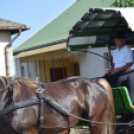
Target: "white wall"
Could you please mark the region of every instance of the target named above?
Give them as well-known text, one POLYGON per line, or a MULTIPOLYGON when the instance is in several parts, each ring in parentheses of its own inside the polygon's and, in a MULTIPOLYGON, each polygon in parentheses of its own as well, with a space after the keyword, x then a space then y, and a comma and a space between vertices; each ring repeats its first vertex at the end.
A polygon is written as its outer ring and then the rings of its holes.
MULTIPOLYGON (((7 44, 11 41, 11 36, 10 32, 6 32, 0 31, 0 74, 1 76, 5 76, 6 75, 6 71, 5 58, 5 50, 4 49, 7 44)), ((8 61, 9 65, 8 63, 9 67, 9 75, 12 76, 14 75, 14 71, 13 60, 13 56, 12 47, 10 47, 9 49, 8 47, 7 53, 8 51, 7 55, 8 53, 8 59, 9 63, 8 61)))
POLYGON ((36 67, 35 62, 29 62, 29 67, 30 77, 34 82, 35 80, 35 79, 39 73, 39 77, 40 77, 39 68, 39 63, 37 61, 37 71, 36 71, 36 67), (36 72, 38 73, 36 76, 36 72))
MULTIPOLYGON (((30 62, 28 63, 30 65, 27 65, 27 63, 26 63, 20 63, 20 59, 18 58, 15 59, 16 69, 16 76, 18 77, 22 77, 21 74, 21 67, 24 67, 24 77, 29 77, 31 80, 35 81, 36 76, 37 78, 36 73, 36 67, 35 62, 30 62)), ((37 72, 39 75, 39 66, 38 68, 39 65, 37 61, 37 72)))
MULTIPOLYGON (((82 55, 79 61, 80 61, 80 76, 89 78, 93 78, 103 76, 107 71, 105 69, 105 59, 102 58, 95 55, 89 53, 85 53, 84 55, 83 53, 83 57, 82 55)), ((103 47, 99 48, 94 48, 86 49, 92 52, 94 52, 103 56, 105 52, 108 52, 108 48, 106 47, 103 47)))
MULTIPOLYGON (((93 78, 102 76, 107 72, 105 66, 105 59, 102 58, 92 54, 87 53, 83 53, 81 57, 79 59, 80 75, 80 76, 89 78, 93 78)), ((29 62, 29 71, 31 74, 30 78, 35 81, 36 75, 36 67, 35 62, 29 62)), ((94 52, 103 56, 104 56, 104 53, 108 52, 108 48, 106 47, 102 47, 100 48, 93 48, 87 49, 87 50, 94 52)), ((19 59, 16 59, 16 73, 18 78, 21 74, 20 69, 19 65, 20 66, 18 62, 20 62, 19 59)), ((24 66, 25 73, 25 77, 28 77, 28 72, 27 63, 22 63, 21 66, 24 66)), ((40 74, 39 71, 39 64, 37 61, 37 70, 38 74, 40 74)))
POLYGON ((17 58, 15 60, 15 69, 16 75, 17 77, 21 77, 21 67, 20 60, 21 59, 17 58))

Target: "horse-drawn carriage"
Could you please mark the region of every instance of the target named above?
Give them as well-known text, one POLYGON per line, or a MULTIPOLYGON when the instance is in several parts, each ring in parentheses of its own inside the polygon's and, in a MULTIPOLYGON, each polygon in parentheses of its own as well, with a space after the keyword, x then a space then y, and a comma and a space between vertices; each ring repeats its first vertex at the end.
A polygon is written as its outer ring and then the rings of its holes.
MULTIPOLYGON (((133 120, 134 116, 132 107, 132 103, 128 92, 127 87, 117 87, 111 88, 107 82, 103 80, 91 80, 87 78, 79 77, 74 77, 66 79, 52 83, 45 84, 38 82, 38 85, 27 79, 23 78, 19 78, 13 79, 9 77, 0 77, 0 134, 31 134, 29 133, 38 134, 38 133, 45 134, 51 133, 52 134, 56 134, 72 127, 76 124, 76 126, 88 126, 93 134, 98 134, 101 132, 105 133, 114 134, 114 126, 119 125, 116 130, 117 133, 124 133, 129 132, 129 134, 134 132, 133 127, 134 125, 133 120), (113 97, 114 99, 116 118, 117 122, 114 122, 114 112, 113 97), (83 120, 83 121, 78 123, 79 120, 83 120), (100 125, 105 126, 100 128, 100 125)), ((111 54, 110 50, 115 48, 114 41, 112 37, 115 32, 120 31, 125 32, 128 37, 126 40, 126 44, 131 44, 134 35, 126 20, 119 11, 112 10, 96 9, 90 9, 72 29, 68 39, 67 50, 93 53, 87 50, 87 48, 94 47, 103 47, 108 46, 109 53, 111 54)), ((103 57, 103 56, 96 54, 97 55, 103 57)))
MULTIPOLYGON (((91 49, 89 48, 102 47, 108 47, 108 51, 110 56, 111 54, 111 50, 115 50, 115 45, 113 35, 117 32, 124 32, 127 36, 126 40, 126 44, 128 44, 131 48, 132 42, 133 38, 134 40, 134 35, 133 31, 134 29, 132 20, 128 17, 129 15, 128 13, 132 12, 132 9, 104 9, 92 8, 86 13, 82 16, 81 20, 78 21, 75 25, 70 31, 69 37, 68 39, 67 50, 70 51, 76 51, 90 53, 105 58, 105 57, 90 51, 91 49)), ((130 96, 128 90, 126 86, 122 87, 114 87, 112 88, 114 100, 115 107, 116 117, 117 122, 124 122, 124 123, 132 121, 133 123, 134 115, 134 109, 132 109, 132 104, 130 96)), ((134 132, 133 126, 127 124, 125 128, 123 125, 118 126, 117 124, 118 132, 119 133, 123 133, 133 131, 134 132)))

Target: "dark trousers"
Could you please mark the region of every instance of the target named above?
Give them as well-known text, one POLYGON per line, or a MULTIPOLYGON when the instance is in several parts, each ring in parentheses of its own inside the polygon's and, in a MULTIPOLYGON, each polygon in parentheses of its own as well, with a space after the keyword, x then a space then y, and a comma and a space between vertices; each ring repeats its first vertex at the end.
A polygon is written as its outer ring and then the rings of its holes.
POLYGON ((128 89, 131 99, 132 103, 134 103, 134 71, 130 72, 124 73, 118 77, 117 82, 117 86, 125 86, 126 85, 128 89))
POLYGON ((116 72, 115 74, 111 75, 106 74, 103 78, 104 78, 108 81, 111 86, 112 87, 116 87, 117 85, 117 80, 120 75, 122 75, 123 72, 119 71, 121 72, 116 72))

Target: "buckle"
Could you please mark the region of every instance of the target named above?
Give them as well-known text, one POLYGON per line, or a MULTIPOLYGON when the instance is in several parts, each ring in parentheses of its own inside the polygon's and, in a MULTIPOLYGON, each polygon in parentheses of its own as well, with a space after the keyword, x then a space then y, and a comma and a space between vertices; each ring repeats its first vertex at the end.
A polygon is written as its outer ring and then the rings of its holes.
POLYGON ((37 89, 36 92, 37 94, 41 94, 46 90, 44 89, 37 89))

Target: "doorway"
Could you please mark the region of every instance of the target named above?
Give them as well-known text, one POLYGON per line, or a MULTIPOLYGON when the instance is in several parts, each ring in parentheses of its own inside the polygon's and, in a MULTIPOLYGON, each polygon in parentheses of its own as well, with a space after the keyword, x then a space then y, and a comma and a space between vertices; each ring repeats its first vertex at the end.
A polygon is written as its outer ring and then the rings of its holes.
POLYGON ((66 68, 56 68, 52 69, 51 67, 50 72, 51 82, 57 81, 68 77, 67 76, 66 68))

